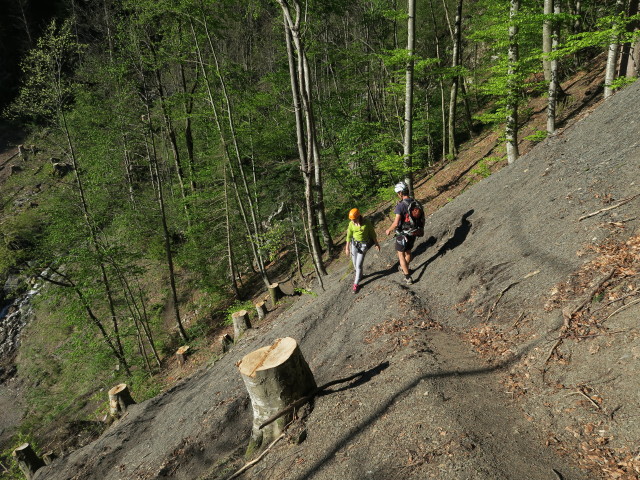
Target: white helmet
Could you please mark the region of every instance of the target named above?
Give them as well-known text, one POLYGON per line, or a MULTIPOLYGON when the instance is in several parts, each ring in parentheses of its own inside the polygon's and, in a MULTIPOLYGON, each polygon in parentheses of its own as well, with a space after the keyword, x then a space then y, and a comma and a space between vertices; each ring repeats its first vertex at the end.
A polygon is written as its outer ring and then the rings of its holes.
POLYGON ((395 185, 394 190, 397 193, 404 192, 408 192, 409 188, 408 187, 405 183, 401 181, 395 185))

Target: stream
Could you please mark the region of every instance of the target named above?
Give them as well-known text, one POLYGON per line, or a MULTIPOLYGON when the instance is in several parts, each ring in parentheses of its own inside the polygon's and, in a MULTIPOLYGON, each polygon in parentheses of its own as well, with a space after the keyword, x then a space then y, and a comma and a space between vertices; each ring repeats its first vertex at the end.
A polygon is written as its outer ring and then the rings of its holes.
POLYGON ((0 309, 0 365, 11 359, 16 352, 19 345, 20 336, 22 331, 31 319, 32 315, 31 299, 38 293, 40 286, 36 285, 27 292, 23 294, 0 309))
POLYGON ((11 299, 11 289, 5 284, 4 292, 9 298, 4 304, 0 304, 0 413, 0 451, 7 449, 13 434, 22 421, 25 409, 23 399, 23 390, 22 383, 18 377, 14 360, 20 344, 21 333, 33 318, 31 302, 33 298, 40 291, 40 285, 36 284, 28 291, 11 299))

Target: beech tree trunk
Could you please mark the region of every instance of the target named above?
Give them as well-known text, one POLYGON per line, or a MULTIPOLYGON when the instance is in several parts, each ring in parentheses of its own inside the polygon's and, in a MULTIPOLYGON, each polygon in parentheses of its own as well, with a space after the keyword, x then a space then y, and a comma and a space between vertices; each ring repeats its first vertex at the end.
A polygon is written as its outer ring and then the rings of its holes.
MULTIPOLYGON (((323 187, 316 184, 317 179, 315 169, 320 165, 317 156, 317 144, 310 92, 307 59, 299 32, 300 26, 301 8, 299 2, 293 1, 296 14, 294 19, 291 14, 288 3, 282 0, 277 0, 281 7, 283 12, 285 36, 295 114, 298 149, 305 188, 305 198, 306 214, 308 222, 311 255, 316 269, 320 275, 327 275, 326 271, 322 261, 322 251, 318 235, 319 226, 316 210, 324 205, 318 205, 317 191, 323 187), (297 54, 294 56, 294 45, 297 54)), ((331 247, 330 236, 327 246, 331 247)))
POLYGON ((13 451, 12 454, 20 469, 28 480, 31 480, 38 469, 45 466, 45 462, 40 458, 36 454, 29 443, 24 443, 13 451))
POLYGON ((114 418, 119 418, 124 414, 129 406, 136 403, 131 396, 128 386, 124 382, 110 389, 108 393, 110 412, 110 416, 114 418))
MULTIPOLYGON (((618 24, 614 23, 612 27, 613 32, 611 36, 608 52, 604 84, 604 98, 610 97, 613 93, 613 83, 615 79, 618 66, 618 61, 620 49, 620 45, 619 41, 620 35, 618 24)), ((616 0, 616 14, 620 13, 624 6, 624 0, 616 0)))
POLYGON ((258 428, 262 423, 295 401, 307 395, 316 389, 316 383, 312 373, 300 350, 296 341, 289 337, 275 340, 272 345, 263 347, 248 354, 241 360, 238 366, 252 403, 253 411, 253 425, 251 437, 247 451, 247 457, 257 452, 265 447, 281 434, 293 418, 293 413, 286 414, 263 428, 258 428))
MULTIPOLYGON (((636 41, 633 45, 629 42, 624 43, 622 46, 619 70, 619 75, 629 77, 627 78, 636 77, 638 72, 637 55, 634 57, 633 53, 638 47, 639 43, 636 41)), ((639 4, 639 0, 630 0, 628 5, 627 14, 630 17, 638 13, 639 4)), ((636 20, 627 24, 627 32, 632 32, 638 29, 639 22, 636 20)))
POLYGON ((409 188, 409 194, 413 197, 413 176, 412 169, 413 163, 412 159, 413 115, 413 85, 414 63, 415 23, 415 0, 408 0, 407 37, 407 50, 409 58, 406 65, 405 78, 405 98, 404 121, 403 158, 405 174, 405 181, 409 188))
POLYGON ((506 140, 507 159, 509 164, 513 164, 519 155, 518 144, 518 97, 519 93, 518 82, 516 78, 516 66, 519 59, 518 42, 518 36, 519 28, 516 21, 520 6, 520 0, 511 0, 510 5, 509 47, 508 56, 507 103, 506 108, 507 112, 505 136, 506 140))
MULTIPOLYGON (((558 77, 558 62, 556 58, 548 59, 549 77, 548 99, 547 120, 547 131, 549 135, 554 134, 556 129, 556 107, 557 103, 559 82, 558 77)), ((550 49, 548 53, 553 53, 557 50, 558 42, 558 23, 556 19, 548 20, 550 28, 549 34, 551 41, 550 49)), ((546 13, 546 2, 549 1, 553 4, 553 15, 560 15, 560 0, 545 0, 545 15, 546 13)))
POLYGON ((552 81, 551 63, 549 56, 552 51, 552 39, 555 21, 551 18, 554 8, 553 9, 554 0, 544 0, 543 13, 545 17, 543 23, 542 38, 543 66, 544 78, 547 83, 552 81))
POLYGON ((456 112, 458 92, 460 77, 455 71, 459 66, 460 62, 461 38, 461 25, 463 0, 458 0, 457 8, 454 27, 453 41, 452 68, 454 71, 450 94, 450 98, 448 122, 448 154, 452 157, 457 156, 457 148, 455 140, 456 133, 455 128, 456 112))

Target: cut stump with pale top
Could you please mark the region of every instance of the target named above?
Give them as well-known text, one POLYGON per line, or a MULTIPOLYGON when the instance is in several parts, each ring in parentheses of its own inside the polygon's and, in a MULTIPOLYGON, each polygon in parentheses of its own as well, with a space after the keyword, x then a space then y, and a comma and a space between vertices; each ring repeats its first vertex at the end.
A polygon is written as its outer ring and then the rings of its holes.
POLYGON ((124 382, 110 389, 108 393, 110 410, 110 416, 114 418, 121 417, 126 411, 129 406, 135 404, 135 402, 131 396, 128 386, 124 382))
POLYGON ((240 310, 232 314, 232 319, 234 331, 234 338, 236 342, 246 330, 252 328, 249 318, 248 312, 245 310, 240 310))
POLYGON ((15 459, 20 469, 28 480, 32 478, 37 470, 45 466, 45 462, 39 457, 37 455, 29 443, 25 443, 16 448, 12 453, 12 455, 15 459))
POLYGON ((186 345, 179 347, 177 351, 176 352, 176 356, 178 364, 181 366, 186 362, 188 354, 190 347, 186 345))
POLYGON ((262 429, 258 428, 266 420, 297 400, 316 390, 316 383, 312 373, 297 344, 293 338, 287 337, 276 340, 272 345, 263 347, 248 354, 238 363, 239 369, 252 403, 253 411, 253 424, 251 440, 247 449, 247 457, 263 449, 279 436, 293 419, 293 412, 284 415, 262 429))

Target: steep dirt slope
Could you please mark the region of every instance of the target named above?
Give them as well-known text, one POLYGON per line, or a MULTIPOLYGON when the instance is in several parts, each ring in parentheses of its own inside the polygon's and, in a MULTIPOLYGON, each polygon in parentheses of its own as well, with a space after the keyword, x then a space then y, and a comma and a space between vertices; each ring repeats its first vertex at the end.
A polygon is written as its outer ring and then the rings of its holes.
POLYGON ((293 432, 307 431, 304 442, 282 441, 240 478, 319 479, 538 479, 637 478, 635 452, 640 436, 634 410, 639 389, 636 376, 640 347, 637 327, 638 255, 632 236, 637 235, 639 197, 619 205, 640 192, 638 182, 640 125, 635 111, 640 85, 634 85, 614 96, 587 118, 534 148, 530 153, 472 188, 429 217, 426 236, 417 247, 413 264, 415 284, 407 287, 398 272, 392 243, 385 239, 381 253, 368 253, 362 291, 355 296, 350 290, 351 273, 348 261, 334 262, 324 291, 302 297, 287 310, 250 330, 229 353, 158 397, 136 406, 96 441, 37 472, 36 479, 223 479, 240 467, 251 424, 251 407, 234 363, 247 353, 287 335, 298 340, 319 384, 366 370, 360 380, 340 385, 316 399, 308 418, 291 426, 293 432), (591 321, 604 312, 615 315, 606 321, 591 321), (626 249, 624 260, 611 260, 626 249), (581 216, 609 208, 586 219, 581 216), (601 245, 590 252, 588 244, 601 245))

